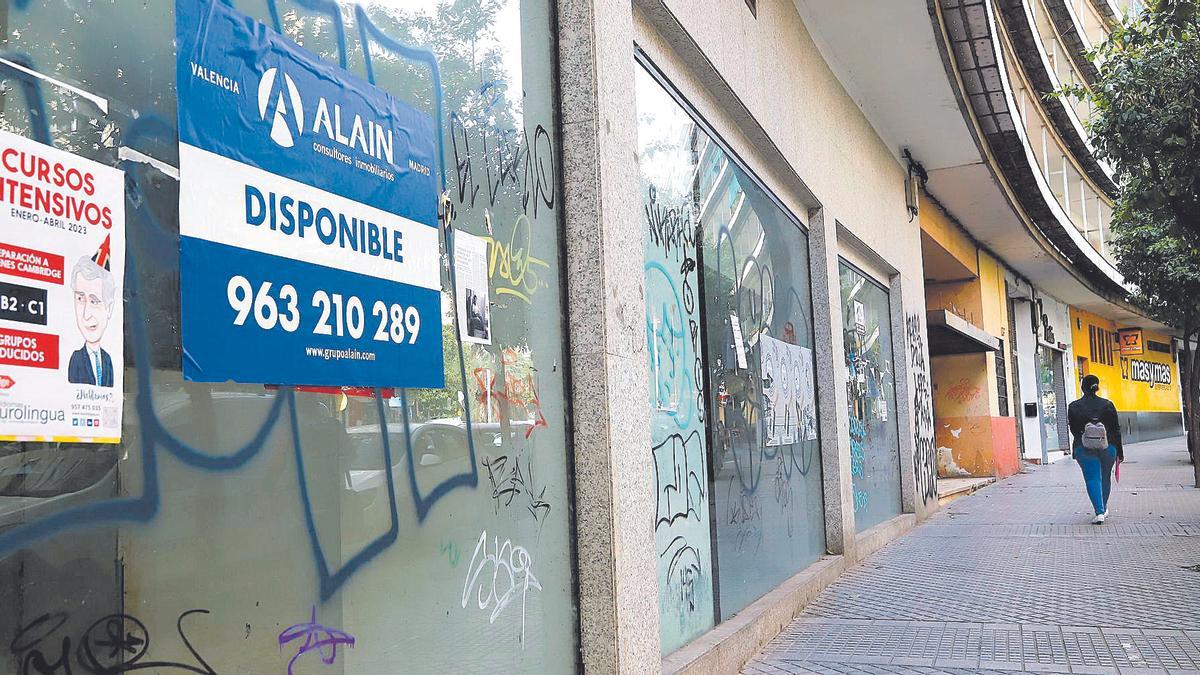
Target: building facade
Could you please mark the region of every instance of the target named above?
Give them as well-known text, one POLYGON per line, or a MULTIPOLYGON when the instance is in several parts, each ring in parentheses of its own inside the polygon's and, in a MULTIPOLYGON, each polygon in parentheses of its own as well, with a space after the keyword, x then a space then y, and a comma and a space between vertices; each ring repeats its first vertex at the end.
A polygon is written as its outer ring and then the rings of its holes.
POLYGON ((159 664, 204 672, 732 672, 832 579, 937 509, 939 478, 1003 476, 1066 455, 1065 408, 1083 372, 1103 378, 1132 439, 1179 433, 1178 375, 1170 331, 1131 308, 1107 247, 1112 175, 1089 151, 1082 105, 1040 94, 1095 75, 1082 55, 1122 11, 1103 0, 930 0, 929 4, 824 0, 458 0, 180 0, 158 3, 0 2, 1 163, 12 208, 0 233, 2 290, 62 314, 66 340, 0 307, 0 335, 18 349, 52 336, 54 366, 0 353, 0 625, 2 670, 110 672, 159 664), (34 394, 91 410, 109 434, 57 431, 25 401, 34 394), (40 194, 112 200, 110 226, 89 225, 40 194), (77 264, 31 245, 31 233, 87 252, 77 264), (49 370, 64 381, 32 392, 28 373, 49 370), (112 180, 70 187, 72 165, 112 180))
POLYGON ((1178 373, 1173 347, 1162 348, 1151 369, 1163 370, 1153 397, 1132 392, 1130 377, 1110 367, 1112 346, 1119 333, 1156 333, 1159 347, 1170 344, 1169 329, 1146 318, 1124 300, 1123 283, 1110 248, 1110 222, 1116 190, 1111 168, 1095 155, 1088 134, 1089 102, 1073 96, 1051 96, 1066 86, 1092 87, 1098 71, 1088 52, 1127 11, 1141 11, 1140 5, 1036 0, 1029 2, 931 2, 930 11, 944 38, 944 64, 978 146, 989 176, 969 176, 967 167, 949 167, 933 172, 928 188, 954 213, 962 215, 967 229, 1004 265, 1014 378, 1009 378, 1019 424, 1018 440, 1023 459, 1045 463, 1070 456, 1070 440, 1065 418, 1066 404, 1080 395, 1079 378, 1089 373, 1101 376, 1102 390, 1123 412, 1123 424, 1133 439, 1148 439, 1181 434, 1179 392, 1168 393, 1167 370, 1178 373), (987 222, 992 213, 963 201, 962 188, 986 190, 1008 206, 1007 212, 1025 228, 1011 227, 1007 235, 987 222), (1081 317, 1094 317, 1092 333, 1084 330, 1081 317))
POLYGON ((1181 396, 1178 362, 1178 341, 1170 335, 1121 325, 1086 311, 1071 309, 1073 355, 1079 376, 1094 374, 1106 384, 1107 397, 1114 402, 1121 420, 1123 438, 1131 441, 1152 440, 1180 434, 1181 396))
POLYGON ((933 413, 938 459, 938 474, 942 479, 1004 477, 1020 470, 1017 416, 1012 406, 1014 387, 1007 374, 1015 369, 1014 353, 1010 348, 1013 337, 1003 264, 981 247, 928 195, 923 195, 920 215, 933 399, 933 413))

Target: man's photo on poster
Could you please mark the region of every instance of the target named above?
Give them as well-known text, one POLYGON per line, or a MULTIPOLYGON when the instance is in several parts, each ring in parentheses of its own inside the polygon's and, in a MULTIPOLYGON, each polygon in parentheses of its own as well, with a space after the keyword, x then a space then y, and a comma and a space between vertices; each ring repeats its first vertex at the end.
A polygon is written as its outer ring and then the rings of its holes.
POLYGON ((108 263, 106 247, 102 247, 95 257, 80 257, 70 275, 76 324, 83 340, 83 345, 71 354, 68 366, 68 383, 85 384, 103 387, 112 387, 114 382, 112 357, 101 345, 116 303, 116 284, 108 263))
POLYGON ((490 309, 486 298, 471 288, 466 288, 467 334, 471 337, 486 341, 490 339, 490 309))

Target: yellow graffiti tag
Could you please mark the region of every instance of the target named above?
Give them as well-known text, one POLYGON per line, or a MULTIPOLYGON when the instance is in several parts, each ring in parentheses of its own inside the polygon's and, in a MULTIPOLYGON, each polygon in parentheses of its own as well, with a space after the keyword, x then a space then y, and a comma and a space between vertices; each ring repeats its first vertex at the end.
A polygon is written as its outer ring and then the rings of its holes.
MULTIPOLYGON (((528 254, 531 243, 531 226, 527 215, 521 214, 515 222, 512 233, 507 244, 492 237, 484 237, 490 243, 489 278, 497 284, 496 291, 497 295, 511 295, 531 304, 531 297, 541 288, 545 286, 535 268, 549 269, 548 262, 528 254)), ((491 215, 486 213, 485 218, 488 231, 492 231, 491 215)))

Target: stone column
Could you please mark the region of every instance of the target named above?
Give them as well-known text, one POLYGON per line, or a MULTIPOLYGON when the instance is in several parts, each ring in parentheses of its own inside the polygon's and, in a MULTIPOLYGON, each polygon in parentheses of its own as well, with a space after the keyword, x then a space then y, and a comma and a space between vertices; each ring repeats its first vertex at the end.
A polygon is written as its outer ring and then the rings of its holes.
POLYGON ((854 508, 849 443, 848 405, 839 270, 838 241, 836 224, 823 209, 815 209, 810 216, 809 245, 814 323, 815 366, 823 485, 824 489, 826 540, 827 552, 834 554, 846 554, 853 546, 855 534, 854 508))
POLYGON ((585 673, 657 672, 661 662, 654 538, 655 495, 649 425, 648 372, 645 339, 644 283, 634 87, 632 3, 600 0, 558 0, 558 13, 567 296, 575 473, 575 502, 582 656, 585 673))
MULTIPOLYGON (((924 325, 924 298, 906 297, 904 290, 910 286, 902 274, 893 274, 890 285, 892 344, 896 401, 895 407, 900 457, 901 500, 903 513, 916 513, 919 519, 927 514, 927 506, 917 494, 917 485, 915 472, 916 426, 914 403, 914 376, 910 354, 910 345, 907 330, 907 316, 914 316, 919 324, 924 325)), ((926 354, 925 363, 929 362, 926 354)))

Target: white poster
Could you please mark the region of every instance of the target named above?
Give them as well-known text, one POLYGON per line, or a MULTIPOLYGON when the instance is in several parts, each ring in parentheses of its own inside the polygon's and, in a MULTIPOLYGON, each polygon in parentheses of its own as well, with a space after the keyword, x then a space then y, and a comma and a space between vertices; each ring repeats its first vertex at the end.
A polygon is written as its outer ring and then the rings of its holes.
POLYGON ((487 257, 487 240, 465 232, 454 231, 454 256, 458 319, 462 341, 488 345, 492 343, 490 318, 490 299, 487 257))
POLYGON ((817 440, 817 421, 815 387, 814 361, 812 349, 804 347, 793 347, 797 351, 799 384, 797 398, 797 403, 800 414, 801 424, 801 436, 804 440, 811 441, 817 440))
POLYGON ((812 349, 792 344, 764 335, 759 338, 760 367, 767 410, 766 416, 767 430, 766 446, 787 445, 817 438, 812 349))
POLYGON ((744 369, 748 368, 745 344, 739 318, 736 314, 731 314, 730 319, 734 340, 735 356, 737 368, 744 369))
POLYGON ((856 332, 861 336, 866 336, 866 324, 865 307, 862 302, 855 300, 853 303, 853 309, 856 332))
POLYGON ((120 442, 123 390, 123 276, 125 259, 124 178, 122 171, 0 130, 0 340, 0 440, 114 443, 120 442))

